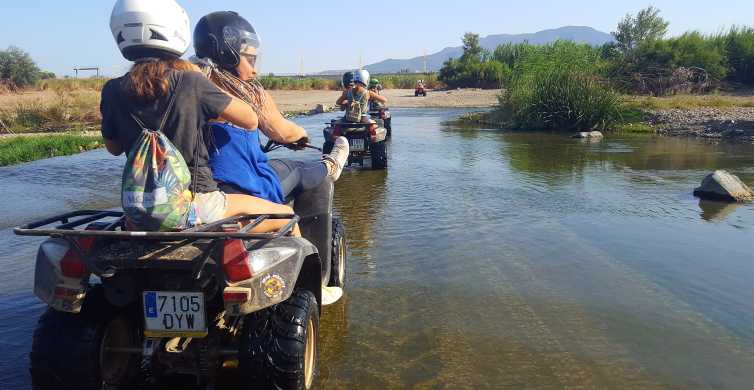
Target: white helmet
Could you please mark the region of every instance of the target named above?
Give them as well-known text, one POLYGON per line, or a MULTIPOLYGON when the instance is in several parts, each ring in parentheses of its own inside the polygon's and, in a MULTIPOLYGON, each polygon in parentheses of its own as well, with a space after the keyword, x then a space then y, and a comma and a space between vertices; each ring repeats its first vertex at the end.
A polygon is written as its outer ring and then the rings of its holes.
POLYGON ((353 82, 357 83, 361 83, 365 86, 369 85, 370 78, 370 74, 367 70, 363 69, 362 69, 354 71, 353 80, 353 82))
POLYGON ((134 61, 144 58, 180 57, 186 52, 190 44, 191 35, 189 17, 185 10, 174 0, 118 0, 113 9, 110 22, 111 31, 121 52, 126 59, 134 61))

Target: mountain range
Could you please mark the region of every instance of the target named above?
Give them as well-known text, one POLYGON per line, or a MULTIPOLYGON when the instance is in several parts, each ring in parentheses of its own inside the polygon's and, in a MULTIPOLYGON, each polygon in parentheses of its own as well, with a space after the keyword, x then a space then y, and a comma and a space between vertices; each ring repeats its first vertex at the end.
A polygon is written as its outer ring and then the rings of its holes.
MULTIPOLYGON (((584 43, 594 46, 599 46, 614 40, 610 34, 599 31, 590 27, 580 26, 567 26, 560 28, 540 31, 535 33, 523 34, 508 34, 490 35, 480 39, 480 45, 485 49, 492 51, 500 45, 508 43, 520 43, 527 42, 538 45, 550 43, 559 40, 568 40, 579 43, 584 43)), ((389 59, 365 66, 370 73, 395 73, 403 71, 414 72, 420 72, 424 70, 424 56, 407 59, 389 59)), ((461 45, 456 47, 447 47, 436 53, 427 55, 426 58, 427 70, 432 72, 438 71, 446 60, 460 57, 464 51, 461 45)), ((339 74, 343 71, 326 71, 319 74, 339 74)))

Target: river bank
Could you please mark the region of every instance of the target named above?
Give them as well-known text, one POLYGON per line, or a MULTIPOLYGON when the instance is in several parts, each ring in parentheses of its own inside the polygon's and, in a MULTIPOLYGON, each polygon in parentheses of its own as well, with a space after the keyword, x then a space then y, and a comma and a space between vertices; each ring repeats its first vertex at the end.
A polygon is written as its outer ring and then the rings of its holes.
MULTIPOLYGON (((670 136, 698 137, 712 139, 724 139, 736 142, 754 142, 754 95, 729 95, 680 95, 668 97, 651 97, 623 96, 624 120, 614 130, 624 132, 653 133, 670 136)), ((509 128, 505 115, 495 110, 478 112, 465 115, 459 119, 458 123, 475 124, 504 128, 509 128)))

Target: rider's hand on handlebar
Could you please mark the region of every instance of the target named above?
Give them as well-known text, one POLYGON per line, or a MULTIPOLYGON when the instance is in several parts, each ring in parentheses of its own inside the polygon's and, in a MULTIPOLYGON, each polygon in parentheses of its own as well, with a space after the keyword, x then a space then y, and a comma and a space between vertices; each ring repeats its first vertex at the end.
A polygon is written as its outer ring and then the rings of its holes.
POLYGON ((309 144, 309 140, 308 136, 304 136, 306 137, 303 137, 297 141, 291 144, 290 145, 289 147, 294 150, 300 150, 305 149, 308 144, 309 144))

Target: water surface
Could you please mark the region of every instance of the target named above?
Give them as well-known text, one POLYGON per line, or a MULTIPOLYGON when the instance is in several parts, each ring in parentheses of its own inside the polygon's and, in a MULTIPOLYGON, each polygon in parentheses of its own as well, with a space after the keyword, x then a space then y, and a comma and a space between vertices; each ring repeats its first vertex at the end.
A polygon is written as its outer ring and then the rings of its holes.
MULTIPOLYGON (((609 136, 599 143, 588 143, 554 134, 510 133, 474 128, 456 128, 442 123, 459 115, 461 110, 395 110, 388 172, 347 170, 337 184, 336 206, 347 226, 350 245, 349 280, 345 300, 323 310, 320 388, 526 388, 549 389, 572 388, 703 388, 748 389, 754 381, 754 206, 702 203, 690 193, 713 169, 725 169, 754 184, 754 145, 716 144, 692 139, 639 136, 609 136)), ((121 159, 97 151, 0 169, 0 268, 0 388, 28 388, 27 356, 34 323, 44 307, 31 295, 33 262, 38 240, 12 236, 8 228, 24 222, 77 208, 111 207, 117 205, 121 159)), ((321 125, 328 115, 297 120, 321 143, 321 125)), ((291 155, 297 158, 317 158, 316 151, 291 155)))

